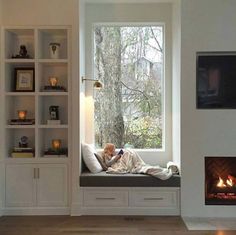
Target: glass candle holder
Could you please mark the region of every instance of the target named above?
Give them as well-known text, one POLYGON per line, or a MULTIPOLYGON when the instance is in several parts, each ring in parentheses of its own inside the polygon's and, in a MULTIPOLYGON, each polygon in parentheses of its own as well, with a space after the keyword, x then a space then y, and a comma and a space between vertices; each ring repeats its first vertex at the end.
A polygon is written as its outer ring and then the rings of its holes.
POLYGON ((18 118, 21 120, 25 120, 26 119, 27 111, 25 110, 20 110, 16 111, 18 112, 18 118))
POLYGON ((61 147, 61 140, 59 139, 53 139, 52 142, 52 148, 55 150, 59 150, 61 147))
POLYGON ((49 80, 50 86, 55 87, 56 86, 58 82, 58 78, 56 77, 49 77, 49 80))

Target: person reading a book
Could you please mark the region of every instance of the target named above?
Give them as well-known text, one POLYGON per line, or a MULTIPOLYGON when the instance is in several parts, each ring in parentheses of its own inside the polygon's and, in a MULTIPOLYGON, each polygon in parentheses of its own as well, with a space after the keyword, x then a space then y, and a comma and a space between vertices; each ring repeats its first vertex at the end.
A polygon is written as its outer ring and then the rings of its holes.
POLYGON ((103 161, 104 161, 107 167, 110 167, 111 166, 120 159, 123 153, 123 152, 121 149, 118 154, 116 154, 115 149, 115 145, 111 143, 107 143, 105 146, 103 151, 102 154, 103 161))

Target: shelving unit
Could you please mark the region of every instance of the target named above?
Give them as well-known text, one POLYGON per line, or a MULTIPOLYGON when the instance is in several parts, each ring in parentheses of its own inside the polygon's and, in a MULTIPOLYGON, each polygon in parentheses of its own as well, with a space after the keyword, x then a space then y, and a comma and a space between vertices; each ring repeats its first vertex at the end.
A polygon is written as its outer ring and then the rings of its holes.
POLYGON ((44 27, 6 27, 2 29, 1 36, 1 42, 3 46, 1 52, 1 102, 4 112, 2 126, 3 134, 4 138, 1 144, 3 151, 2 161, 5 167, 5 206, 4 213, 7 215, 30 214, 37 214, 37 210, 42 214, 69 214, 69 192, 68 175, 71 158, 71 99, 71 74, 70 45, 70 28, 62 26, 44 27), (20 91, 16 89, 16 74, 15 70, 19 68, 34 68, 34 90, 28 91, 20 91), (15 147, 19 147, 19 143, 22 136, 28 136, 28 146, 34 150, 34 157, 23 157, 25 156, 14 158, 10 155, 15 147), (63 155, 45 156, 45 152, 48 148, 52 148, 52 140, 61 140, 61 147, 69 149, 67 156, 63 155), (33 119, 35 123, 26 125, 16 124, 11 123, 11 119, 18 119, 18 110, 26 110, 27 114, 26 119, 33 119), (49 106, 58 106, 60 123, 55 125, 46 123, 50 119, 49 106), (58 58, 51 58, 49 43, 60 43, 58 58), (45 86, 50 86, 49 77, 54 77, 58 78, 58 85, 64 89, 45 90, 45 86), (19 51, 21 45, 25 45, 29 56, 22 56, 19 51))
MULTIPOLYGON (((69 29, 64 27, 58 27, 54 28, 48 27, 27 28, 17 27, 3 28, 3 45, 5 45, 3 52, 3 81, 4 93, 5 115, 5 134, 6 158, 10 157, 11 148, 18 147, 20 137, 26 135, 29 139, 29 147, 35 148, 35 158, 43 158, 43 154, 46 149, 51 147, 52 139, 61 139, 62 147, 67 148, 70 136, 70 109, 70 67, 69 44, 69 29), (35 90, 30 92, 21 92, 15 91, 15 68, 34 68, 35 74, 34 80, 35 82, 35 90), (27 119, 35 119, 35 125, 11 125, 8 120, 17 119, 17 110, 27 110, 27 119), (50 119, 49 106, 59 106, 59 118, 61 121, 61 125, 47 125, 47 120, 50 119), (43 86, 50 86, 49 77, 58 77, 58 86, 65 88, 65 90, 45 91, 43 86), (60 43, 58 58, 50 58, 50 51, 49 44, 54 42, 60 43), (29 56, 28 58, 14 58, 19 56, 20 45, 25 45, 29 56)), ((68 158, 71 152, 68 148, 68 158)))

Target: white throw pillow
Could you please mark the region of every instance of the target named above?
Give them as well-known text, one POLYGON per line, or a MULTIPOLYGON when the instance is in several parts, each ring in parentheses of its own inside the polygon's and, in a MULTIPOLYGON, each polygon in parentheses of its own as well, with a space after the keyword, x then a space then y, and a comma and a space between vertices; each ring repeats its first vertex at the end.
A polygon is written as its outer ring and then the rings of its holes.
POLYGON ((103 170, 100 164, 94 154, 95 152, 96 154, 95 147, 94 149, 93 145, 82 143, 82 156, 85 163, 89 170, 93 173, 97 173, 102 171, 103 170))

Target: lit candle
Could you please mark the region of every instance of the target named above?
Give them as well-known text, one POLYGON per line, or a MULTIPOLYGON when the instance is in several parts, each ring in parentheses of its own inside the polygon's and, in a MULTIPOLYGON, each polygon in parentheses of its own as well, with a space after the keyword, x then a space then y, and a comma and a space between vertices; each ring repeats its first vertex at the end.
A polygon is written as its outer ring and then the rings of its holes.
POLYGON ((18 118, 21 120, 27 119, 26 118, 27 111, 25 110, 18 110, 18 118))
POLYGON ((58 78, 56 77, 49 77, 49 81, 51 87, 52 85, 53 87, 57 85, 58 81, 58 78))
POLYGON ((61 140, 57 139, 53 139, 55 140, 52 140, 52 148, 56 150, 60 149, 61 147, 61 140))

